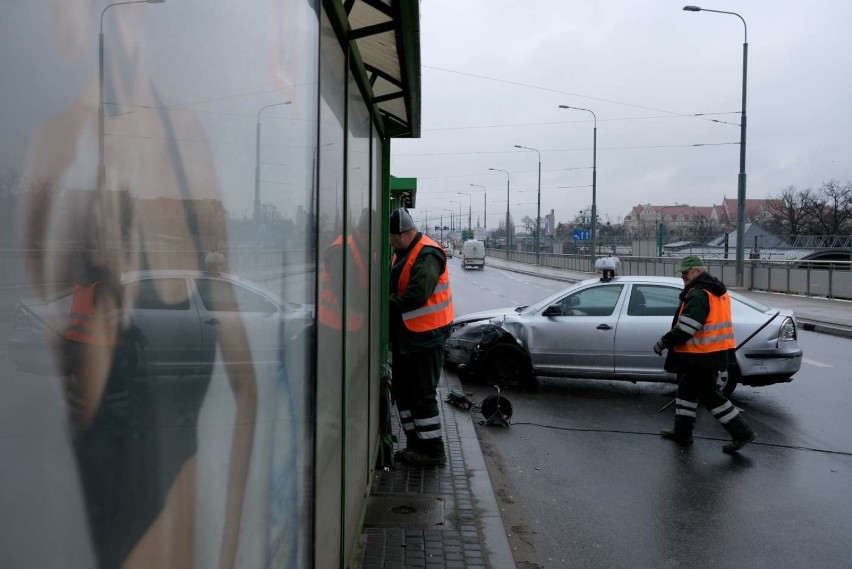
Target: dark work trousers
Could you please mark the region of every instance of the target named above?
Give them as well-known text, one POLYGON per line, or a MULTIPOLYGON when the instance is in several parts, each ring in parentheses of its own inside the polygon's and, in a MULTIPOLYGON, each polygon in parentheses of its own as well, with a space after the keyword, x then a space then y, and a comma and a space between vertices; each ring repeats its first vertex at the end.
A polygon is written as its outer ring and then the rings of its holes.
POLYGON ((720 391, 717 386, 717 378, 718 372, 705 369, 695 368, 685 372, 678 385, 676 400, 675 430, 678 434, 691 435, 695 421, 699 403, 711 412, 716 419, 729 431, 729 423, 740 415, 738 411, 720 391))
POLYGON ((436 391, 442 369, 443 355, 442 346, 404 355, 394 352, 392 368, 392 393, 395 400, 406 439, 406 447, 428 455, 444 455, 444 450, 436 391))

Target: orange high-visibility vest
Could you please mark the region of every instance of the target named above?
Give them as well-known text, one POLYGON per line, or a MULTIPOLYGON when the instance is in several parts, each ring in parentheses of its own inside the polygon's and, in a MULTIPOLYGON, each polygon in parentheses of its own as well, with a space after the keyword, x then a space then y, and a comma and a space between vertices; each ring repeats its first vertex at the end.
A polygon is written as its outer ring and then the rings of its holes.
MULTIPOLYGON (((317 316, 320 323, 335 330, 342 330, 342 306, 341 301, 333 291, 331 286, 332 278, 324 266, 320 272, 320 288, 319 301, 317 309, 317 316)), ((347 238, 347 244, 357 269, 359 285, 363 291, 367 291, 368 281, 368 271, 354 238, 350 234, 347 238)), ((347 330, 352 331, 360 329, 365 321, 363 315, 350 310, 347 316, 347 330)), ((342 247, 343 243, 342 236, 338 236, 328 247, 342 247)))
MULTIPOLYGON (((704 290, 708 297, 710 309, 706 321, 690 340, 673 348, 675 352, 700 354, 717 352, 735 348, 734 328, 732 323, 731 304, 730 298, 727 292, 721 296, 717 296, 704 290)), ((684 304, 682 304, 679 313, 683 312, 684 304)))
MULTIPOLYGON (((431 246, 441 251, 445 259, 445 266, 432 294, 423 306, 403 313, 402 318, 407 329, 414 332, 424 332, 437 329, 450 324, 454 317, 454 311, 449 280, 449 271, 446 262, 446 254, 440 246, 425 234, 420 239, 410 252, 400 275, 396 294, 402 294, 405 290, 410 279, 411 269, 424 246, 431 246)), ((391 264, 395 264, 396 256, 395 254, 391 264)))
POLYGON ((99 283, 97 282, 85 288, 75 284, 72 290, 72 302, 68 328, 65 335, 66 339, 88 344, 99 345, 112 345, 116 343, 114 331, 110 330, 107 320, 97 317, 94 299, 95 290, 99 283))

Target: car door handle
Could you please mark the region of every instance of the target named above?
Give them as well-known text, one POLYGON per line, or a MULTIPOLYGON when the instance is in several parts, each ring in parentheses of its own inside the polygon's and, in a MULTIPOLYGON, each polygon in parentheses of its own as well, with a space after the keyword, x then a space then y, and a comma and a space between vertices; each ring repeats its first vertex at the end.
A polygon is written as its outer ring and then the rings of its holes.
POLYGON ((205 321, 204 323, 210 325, 216 325, 220 324, 220 321, 216 318, 212 318, 210 319, 205 321))
POLYGON ((607 324, 601 324, 597 326, 598 331, 599 330, 609 330, 613 329, 613 327, 607 324))

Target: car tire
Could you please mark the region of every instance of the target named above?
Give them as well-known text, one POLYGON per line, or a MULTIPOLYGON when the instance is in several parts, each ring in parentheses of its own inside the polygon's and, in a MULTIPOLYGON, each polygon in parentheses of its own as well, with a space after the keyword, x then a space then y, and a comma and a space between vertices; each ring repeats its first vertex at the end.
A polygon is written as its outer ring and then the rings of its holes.
POLYGON ((510 344, 501 344, 491 348, 483 357, 482 372, 479 379, 488 384, 496 384, 502 387, 524 387, 531 383, 532 373, 525 353, 520 347, 510 344))
POLYGON ((741 380, 741 374, 739 368, 736 364, 731 364, 728 369, 727 380, 719 380, 719 387, 722 394, 726 397, 730 397, 741 380))

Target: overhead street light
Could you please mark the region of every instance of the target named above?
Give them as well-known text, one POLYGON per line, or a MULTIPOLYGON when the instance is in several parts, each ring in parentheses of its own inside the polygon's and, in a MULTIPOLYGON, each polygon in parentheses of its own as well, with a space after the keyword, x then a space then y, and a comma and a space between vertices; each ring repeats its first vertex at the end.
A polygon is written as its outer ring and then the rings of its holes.
POLYGON ((683 6, 683 11, 696 12, 707 12, 731 15, 738 17, 742 21, 744 28, 742 82, 740 136, 740 154, 738 180, 737 234, 735 270, 736 276, 736 287, 744 286, 745 202, 746 198, 746 143, 747 121, 746 107, 747 95, 747 62, 748 56, 747 25, 744 19, 738 13, 726 11, 707 9, 692 5, 683 6))
POLYGON ((559 105, 559 108, 577 110, 583 111, 591 113, 594 119, 593 140, 593 158, 592 201, 592 208, 591 215, 592 219, 591 228, 591 253, 590 258, 592 269, 594 266, 596 253, 597 239, 596 224, 597 226, 596 195, 596 142, 597 122, 595 113, 589 109, 574 107, 566 105, 559 105))
MULTIPOLYGON (((129 1, 112 3, 103 8, 100 15, 98 65, 98 148, 97 193, 101 199, 101 208, 105 208, 104 194, 106 190, 105 169, 105 148, 104 77, 104 15, 109 9, 115 6, 146 3, 151 4, 162 4, 166 0, 131 0, 129 1)), ((99 246, 105 247, 105 243, 100 242, 104 237, 99 237, 99 246)))
POLYGON ((541 195, 541 153, 537 149, 515 144, 515 148, 528 150, 537 152, 538 158, 538 189, 536 225, 535 238, 534 236, 535 257, 537 266, 540 262, 540 221, 541 217, 540 213, 541 195))
POLYGON ((459 224, 458 223, 460 232, 461 231, 463 230, 462 211, 462 202, 453 200, 449 200, 450 203, 455 203, 459 205, 459 212, 458 216, 459 224))
POLYGON ((261 114, 266 109, 277 106, 289 105, 292 101, 284 101, 286 102, 274 103, 263 106, 258 110, 256 121, 256 152, 255 175, 255 185, 254 206, 253 219, 258 222, 260 209, 260 158, 261 136, 261 114))
POLYGON ((487 190, 486 186, 477 184, 470 183, 469 186, 474 187, 479 187, 483 189, 484 193, 484 218, 483 223, 486 233, 486 242, 487 240, 487 190))
POLYGON ((457 192, 458 194, 463 195, 467 195, 469 199, 469 205, 468 226, 468 231, 472 231, 471 208, 472 210, 472 194, 468 192, 457 192))
POLYGON ((493 168, 489 168, 490 171, 499 171, 505 173, 507 176, 507 195, 506 218, 506 224, 505 228, 506 234, 506 247, 507 261, 510 247, 510 201, 509 197, 510 193, 510 173, 505 170, 493 168))

